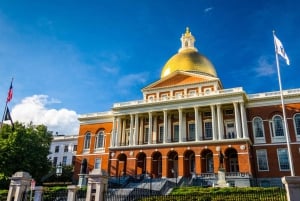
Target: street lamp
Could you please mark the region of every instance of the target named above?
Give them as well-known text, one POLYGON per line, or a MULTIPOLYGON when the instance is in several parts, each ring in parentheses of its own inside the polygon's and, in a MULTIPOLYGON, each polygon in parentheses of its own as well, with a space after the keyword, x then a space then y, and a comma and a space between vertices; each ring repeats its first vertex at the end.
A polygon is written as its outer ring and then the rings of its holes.
POLYGON ((56 176, 60 177, 62 174, 62 166, 61 161, 58 166, 56 168, 56 176))
POLYGON ((176 181, 176 188, 177 186, 177 173, 172 167, 171 172, 172 172, 174 177, 175 177, 176 181))

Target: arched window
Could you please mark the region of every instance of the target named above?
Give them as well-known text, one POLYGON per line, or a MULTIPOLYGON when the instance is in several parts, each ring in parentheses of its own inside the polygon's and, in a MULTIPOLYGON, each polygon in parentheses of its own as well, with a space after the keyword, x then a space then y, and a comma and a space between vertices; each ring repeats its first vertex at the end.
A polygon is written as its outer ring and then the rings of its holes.
POLYGON ((95 146, 96 150, 98 148, 104 148, 104 131, 102 130, 98 132, 95 139, 95 146))
POLYGON ((86 133, 84 140, 84 149, 89 149, 90 148, 91 134, 90 133, 86 133))
POLYGON ((254 137, 256 138, 260 138, 264 137, 263 121, 260 117, 255 117, 253 120, 253 129, 254 137))
POLYGON ((294 116, 294 120, 295 132, 297 137, 300 137, 300 113, 298 113, 294 116))
POLYGON ((273 131, 274 137, 279 137, 284 136, 284 132, 283 125, 282 117, 278 115, 277 115, 273 117, 273 131))

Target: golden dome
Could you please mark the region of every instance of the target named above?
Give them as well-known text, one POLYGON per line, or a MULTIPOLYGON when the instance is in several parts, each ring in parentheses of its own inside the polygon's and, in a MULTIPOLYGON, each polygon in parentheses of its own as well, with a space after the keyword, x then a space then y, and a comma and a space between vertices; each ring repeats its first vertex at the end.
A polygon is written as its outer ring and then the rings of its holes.
POLYGON ((184 33, 181 38, 182 46, 179 50, 177 54, 176 54, 167 61, 162 70, 161 74, 161 78, 162 78, 176 71, 182 71, 191 72, 217 77, 216 71, 213 65, 212 64, 205 56, 201 55, 198 51, 194 46, 195 39, 194 38, 188 28, 187 27, 185 35, 184 33))

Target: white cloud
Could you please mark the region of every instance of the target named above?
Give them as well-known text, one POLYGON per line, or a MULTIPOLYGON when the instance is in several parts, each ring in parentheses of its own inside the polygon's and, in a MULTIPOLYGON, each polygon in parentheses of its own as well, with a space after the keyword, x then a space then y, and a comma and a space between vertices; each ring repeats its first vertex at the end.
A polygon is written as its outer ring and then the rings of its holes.
POLYGON ((258 67, 257 67, 254 69, 256 73, 257 78, 258 77, 267 76, 274 75, 272 74, 276 73, 276 66, 275 68, 274 63, 270 63, 267 59, 267 58, 263 56, 259 58, 258 63, 258 67))
POLYGON ((78 116, 75 111, 69 110, 64 108, 60 109, 51 109, 46 106, 54 103, 58 103, 59 101, 55 99, 51 99, 46 95, 32 95, 34 96, 24 98, 20 103, 14 106, 11 112, 12 118, 14 121, 18 121, 27 124, 31 122, 36 125, 42 124, 47 126, 49 131, 57 132, 60 134, 78 134, 79 124, 78 120, 78 116))
POLYGON ((209 8, 205 8, 204 11, 206 13, 207 13, 213 10, 213 7, 207 7, 209 8))

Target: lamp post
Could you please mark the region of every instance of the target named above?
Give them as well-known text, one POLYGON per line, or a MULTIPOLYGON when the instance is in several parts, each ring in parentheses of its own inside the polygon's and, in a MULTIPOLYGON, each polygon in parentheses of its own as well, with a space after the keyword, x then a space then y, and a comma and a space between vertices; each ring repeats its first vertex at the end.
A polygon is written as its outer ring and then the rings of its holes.
POLYGON ((60 177, 62 174, 62 166, 61 161, 58 166, 56 168, 56 176, 60 177))
POLYGON ((177 171, 175 171, 172 167, 171 172, 172 172, 174 177, 175 177, 176 181, 175 179, 176 183, 176 188, 177 186, 177 171))

